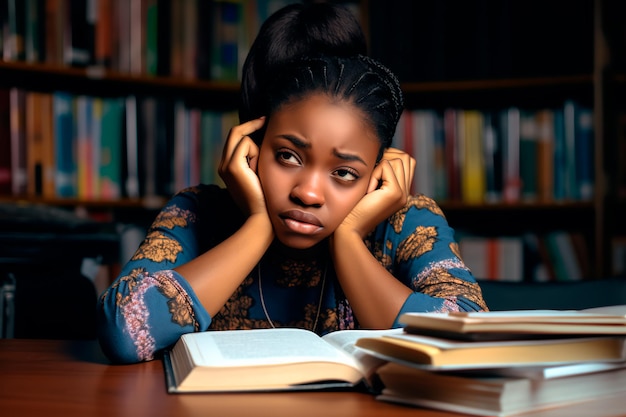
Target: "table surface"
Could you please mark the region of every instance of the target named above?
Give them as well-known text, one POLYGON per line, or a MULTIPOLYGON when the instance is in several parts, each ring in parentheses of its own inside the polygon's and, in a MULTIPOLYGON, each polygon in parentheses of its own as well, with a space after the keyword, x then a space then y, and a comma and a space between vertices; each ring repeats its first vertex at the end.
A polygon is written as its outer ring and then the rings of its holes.
MULTIPOLYGON (((113 365, 108 362, 95 341, 0 339, 0 414, 5 417, 14 416, 24 417, 123 416, 177 416, 315 416, 330 417, 371 416, 452 417, 458 414, 399 405, 379 401, 369 394, 354 392, 292 392, 270 393, 196 394, 167 394, 165 377, 161 360, 131 365, 113 365)), ((572 408, 549 410, 539 413, 532 413, 532 417, 571 417, 626 416, 626 401, 622 396, 595 402, 579 404, 572 408)))

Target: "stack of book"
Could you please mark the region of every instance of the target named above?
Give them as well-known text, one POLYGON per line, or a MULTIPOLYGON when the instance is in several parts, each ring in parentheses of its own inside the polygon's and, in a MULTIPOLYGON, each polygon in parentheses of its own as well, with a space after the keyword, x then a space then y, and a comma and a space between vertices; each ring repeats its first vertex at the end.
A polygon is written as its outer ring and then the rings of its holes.
POLYGON ((507 416, 541 410, 568 407, 589 401, 618 396, 626 394, 626 308, 622 306, 580 311, 564 311, 540 310, 472 313, 406 313, 400 320, 406 325, 402 333, 360 338, 355 345, 387 362, 375 370, 383 387, 378 399, 386 401, 476 415, 507 416))
POLYGON ((217 331, 186 334, 163 356, 169 393, 312 390, 323 389, 354 389, 371 393, 381 400, 412 406, 432 408, 477 415, 507 416, 547 409, 563 410, 603 398, 626 402, 620 395, 626 394, 626 305, 599 311, 571 311, 549 310, 472 313, 409 313, 402 316, 403 328, 387 330, 348 330, 336 331, 321 337, 308 330, 287 328, 217 331))

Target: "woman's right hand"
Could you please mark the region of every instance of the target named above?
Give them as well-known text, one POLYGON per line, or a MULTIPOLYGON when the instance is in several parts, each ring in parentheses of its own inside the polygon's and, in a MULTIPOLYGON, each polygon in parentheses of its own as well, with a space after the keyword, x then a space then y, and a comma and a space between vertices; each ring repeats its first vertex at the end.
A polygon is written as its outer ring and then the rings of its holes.
POLYGON ((259 179, 256 173, 259 153, 259 148, 254 142, 249 135, 262 127, 265 121, 265 116, 236 126, 231 129, 224 147, 218 171, 219 175, 224 181, 231 195, 239 207, 248 215, 266 212, 265 199, 259 179))

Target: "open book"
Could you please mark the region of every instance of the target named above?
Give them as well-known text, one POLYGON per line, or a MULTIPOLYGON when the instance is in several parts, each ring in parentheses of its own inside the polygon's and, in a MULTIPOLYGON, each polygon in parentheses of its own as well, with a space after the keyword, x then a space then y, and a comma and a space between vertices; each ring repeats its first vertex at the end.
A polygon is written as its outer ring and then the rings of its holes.
POLYGON ((184 334, 164 358, 164 362, 169 392, 211 392, 301 390, 362 386, 372 389, 376 368, 383 364, 384 360, 358 350, 354 346, 356 339, 367 336, 376 337, 386 334, 402 333, 402 329, 386 330, 346 330, 333 332, 322 337, 308 330, 289 328, 213 331, 184 334))

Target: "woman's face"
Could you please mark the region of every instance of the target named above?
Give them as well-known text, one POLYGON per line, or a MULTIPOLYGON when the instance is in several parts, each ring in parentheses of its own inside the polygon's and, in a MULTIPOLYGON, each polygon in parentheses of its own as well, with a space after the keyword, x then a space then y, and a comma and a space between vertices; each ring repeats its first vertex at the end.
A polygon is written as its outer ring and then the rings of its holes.
POLYGON ((364 120, 362 112, 352 105, 344 102, 333 102, 324 94, 315 94, 295 103, 284 106, 269 118, 266 132, 261 147, 257 173, 264 191, 268 211, 278 240, 288 247, 302 249, 309 248, 330 236, 366 193, 371 174, 375 166, 380 144, 374 132, 364 120))

